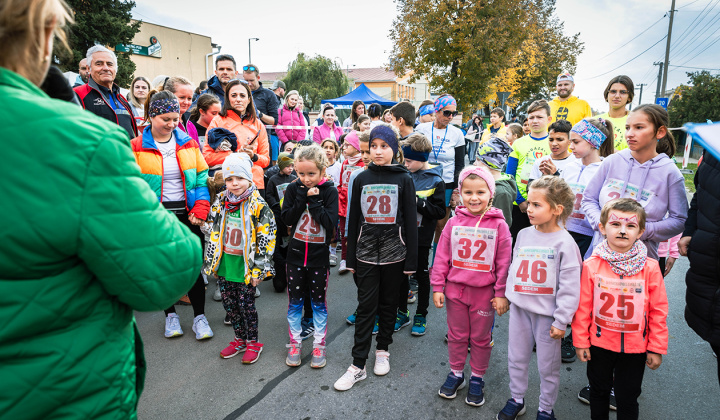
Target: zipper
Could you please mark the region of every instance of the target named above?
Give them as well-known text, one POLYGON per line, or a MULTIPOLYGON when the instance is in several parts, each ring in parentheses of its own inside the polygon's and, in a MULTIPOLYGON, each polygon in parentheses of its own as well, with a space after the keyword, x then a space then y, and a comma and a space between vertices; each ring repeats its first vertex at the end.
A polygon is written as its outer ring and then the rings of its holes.
MULTIPOLYGON (((306 240, 305 245, 304 266, 307 267, 307 262, 309 250, 309 244, 306 240)), ((309 217, 311 217, 310 213, 309 212, 309 206, 306 205, 306 210, 308 213, 309 217)))
MULTIPOLYGON (((620 339, 621 337, 620 344, 620 352, 623 353, 624 353, 624 339, 625 335, 624 332, 621 332, 621 334, 620 339)), ((622 275, 620 275, 620 278, 621 280, 625 277, 622 275)))

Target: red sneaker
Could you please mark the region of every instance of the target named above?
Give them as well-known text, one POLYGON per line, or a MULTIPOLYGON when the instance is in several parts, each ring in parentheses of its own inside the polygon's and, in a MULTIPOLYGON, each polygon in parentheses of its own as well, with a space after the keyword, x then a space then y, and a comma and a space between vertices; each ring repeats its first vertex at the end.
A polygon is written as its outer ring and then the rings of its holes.
POLYGON ((252 341, 247 341, 247 350, 243 356, 242 363, 247 364, 251 364, 256 362, 259 358, 260 353, 261 353, 263 348, 263 344, 252 341))
POLYGON ((247 347, 245 340, 236 338, 234 341, 230 342, 228 346, 220 352, 220 357, 225 359, 233 357, 242 352, 245 352, 247 347))

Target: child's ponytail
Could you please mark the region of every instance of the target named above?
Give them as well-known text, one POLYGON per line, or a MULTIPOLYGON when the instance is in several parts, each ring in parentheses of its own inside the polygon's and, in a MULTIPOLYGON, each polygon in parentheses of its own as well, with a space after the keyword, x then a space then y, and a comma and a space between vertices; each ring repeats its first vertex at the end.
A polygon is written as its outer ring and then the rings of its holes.
POLYGON ((675 155, 677 149, 674 138, 669 129, 669 116, 667 111, 659 105, 653 104, 642 104, 631 112, 643 112, 654 127, 655 135, 662 126, 666 128, 666 135, 659 139, 656 148, 657 154, 664 153, 671 158, 675 155))

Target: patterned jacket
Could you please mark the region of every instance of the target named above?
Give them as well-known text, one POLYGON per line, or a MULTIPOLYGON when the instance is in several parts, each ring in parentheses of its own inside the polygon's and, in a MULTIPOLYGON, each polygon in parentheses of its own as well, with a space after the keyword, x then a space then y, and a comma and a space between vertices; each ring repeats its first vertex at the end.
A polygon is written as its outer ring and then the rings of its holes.
MULTIPOLYGON (((252 278, 258 278, 262 280, 275 275, 273 256, 276 244, 276 223, 272 210, 262 198, 256 189, 249 198, 240 204, 240 213, 251 217, 251 231, 249 235, 250 240, 244 240, 245 248, 243 254, 246 268, 245 283, 249 284, 252 278)), ((223 252, 225 225, 226 221, 225 200, 227 192, 223 191, 216 198, 210 210, 208 221, 200 228, 209 237, 206 242, 206 248, 204 252, 204 270, 206 274, 217 276, 217 272, 223 252)))

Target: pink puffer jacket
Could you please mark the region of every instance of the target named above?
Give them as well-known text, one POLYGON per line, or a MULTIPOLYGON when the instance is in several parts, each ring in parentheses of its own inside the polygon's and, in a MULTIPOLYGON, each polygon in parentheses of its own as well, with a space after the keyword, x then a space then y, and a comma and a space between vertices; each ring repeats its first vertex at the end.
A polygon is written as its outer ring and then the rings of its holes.
MULTIPOLYGON (((277 125, 284 126, 306 126, 306 122, 300 110, 296 108, 291 110, 286 103, 278 111, 278 121, 277 125)), ((276 129, 277 136, 283 145, 288 141, 293 141, 297 142, 306 138, 306 130, 300 129, 276 129)))

